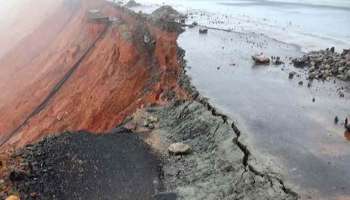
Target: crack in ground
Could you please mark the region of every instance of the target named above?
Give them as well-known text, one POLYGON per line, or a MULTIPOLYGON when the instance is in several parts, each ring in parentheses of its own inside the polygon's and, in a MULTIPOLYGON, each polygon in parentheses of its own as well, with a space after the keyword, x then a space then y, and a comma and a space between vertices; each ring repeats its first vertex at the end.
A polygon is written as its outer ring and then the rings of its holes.
MULTIPOLYGON (((237 137, 233 138, 233 143, 236 144, 243 153, 242 163, 245 169, 241 176, 249 170, 255 175, 265 178, 270 182, 271 186, 273 186, 274 185, 273 180, 274 179, 281 185, 279 186, 284 193, 291 195, 298 198, 299 196, 296 192, 286 186, 282 179, 278 177, 269 175, 269 174, 262 172, 258 171, 255 167, 250 164, 249 165, 249 160, 252 155, 247 145, 244 144, 239 140, 242 134, 241 132, 236 125, 232 121, 231 127, 237 137)), ((198 97, 194 99, 203 105, 207 108, 207 110, 211 112, 213 116, 220 117, 223 121, 224 124, 228 124, 228 116, 224 114, 218 112, 215 107, 212 106, 206 99, 199 97, 198 97)))

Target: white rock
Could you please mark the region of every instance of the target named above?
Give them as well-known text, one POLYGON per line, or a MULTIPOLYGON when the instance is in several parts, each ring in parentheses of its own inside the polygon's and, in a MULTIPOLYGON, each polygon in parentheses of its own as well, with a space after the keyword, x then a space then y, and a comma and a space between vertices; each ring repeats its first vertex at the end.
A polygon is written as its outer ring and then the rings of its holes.
POLYGON ((174 143, 172 144, 168 147, 168 149, 169 153, 177 155, 178 154, 187 154, 191 152, 192 150, 191 146, 183 143, 174 143))

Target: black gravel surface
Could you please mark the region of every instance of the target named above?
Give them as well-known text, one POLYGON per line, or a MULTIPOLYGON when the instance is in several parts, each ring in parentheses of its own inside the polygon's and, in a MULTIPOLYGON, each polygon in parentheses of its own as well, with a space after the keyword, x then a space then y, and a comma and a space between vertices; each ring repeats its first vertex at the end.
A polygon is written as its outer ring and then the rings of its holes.
POLYGON ((28 172, 23 172, 13 171, 10 176, 22 198, 20 199, 81 200, 142 200, 153 199, 153 195, 160 189, 161 185, 159 180, 160 170, 160 162, 147 145, 135 134, 126 129, 121 128, 115 130, 110 134, 98 136, 84 132, 72 133, 65 133, 59 136, 47 138, 37 144, 26 147, 21 153, 28 172))

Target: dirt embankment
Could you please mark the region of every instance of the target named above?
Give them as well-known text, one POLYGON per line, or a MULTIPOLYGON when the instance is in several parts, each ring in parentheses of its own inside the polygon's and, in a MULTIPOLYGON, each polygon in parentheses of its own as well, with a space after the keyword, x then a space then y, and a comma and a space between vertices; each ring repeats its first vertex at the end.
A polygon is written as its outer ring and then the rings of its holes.
POLYGON ((108 131, 130 114, 140 107, 154 103, 161 103, 169 96, 186 97, 186 93, 181 90, 177 83, 177 78, 181 72, 177 58, 177 51, 176 40, 179 33, 166 30, 148 21, 145 17, 134 14, 119 7, 115 7, 104 1, 83 0, 79 1, 64 1, 54 14, 46 19, 37 30, 28 36, 0 61, 1 76, 0 87, 2 91, 0 109, 0 140, 2 148, 12 145, 19 147, 43 137, 50 133, 55 133, 67 130, 86 130, 96 132, 108 131), (89 9, 98 9, 106 16, 112 16, 118 19, 115 24, 91 23, 86 18, 86 14, 89 9), (145 39, 146 34, 150 41, 145 39))
MULTIPOLYGON (((39 31, 28 37, 22 45, 30 45, 36 38, 35 34, 48 34, 42 45, 35 46, 31 54, 21 55, 15 60, 16 49, 0 64, 14 64, 17 70, 7 69, 9 86, 2 82, 0 86, 8 93, 0 107, 0 111, 4 114, 0 117, 2 149, 12 146, 19 147, 37 140, 51 133, 57 133, 68 130, 87 130, 99 133, 106 132, 123 121, 128 130, 120 128, 110 135, 95 136, 84 133, 65 134, 48 138, 34 145, 29 145, 21 151, 16 151, 9 161, 0 164, 11 166, 15 169, 0 171, 9 174, 0 177, 8 190, 12 187, 16 191, 6 191, 6 195, 17 192, 24 199, 96 199, 100 198, 121 199, 178 199, 298 199, 297 195, 286 187, 280 178, 257 163, 247 147, 241 140, 239 131, 225 115, 220 114, 203 99, 191 85, 183 70, 185 63, 183 58, 184 52, 178 48, 176 41, 180 29, 176 24, 152 20, 146 16, 136 14, 123 8, 112 6, 104 1, 82 0, 58 10, 59 15, 68 14, 68 18, 62 21, 62 26, 51 34, 39 31), (104 15, 116 17, 117 21, 108 24, 86 22, 86 11, 92 8, 99 8, 104 15), (192 146, 192 152, 188 155, 173 156, 167 153, 167 147, 174 142, 183 142, 192 146), (145 124, 142 117, 138 120, 136 115, 140 112, 155 117, 154 125, 145 124), (134 134, 139 134, 161 156, 161 161, 156 158, 150 148, 134 134), (137 109, 143 107, 140 111, 130 117, 137 109), (161 162, 162 171, 158 171, 159 162, 161 162), (23 88, 14 92, 13 87, 23 88), (154 102, 161 106, 153 107, 154 102), (15 75, 23 79, 14 79, 15 75)), ((50 27, 51 23, 41 25, 42 31, 50 27)))

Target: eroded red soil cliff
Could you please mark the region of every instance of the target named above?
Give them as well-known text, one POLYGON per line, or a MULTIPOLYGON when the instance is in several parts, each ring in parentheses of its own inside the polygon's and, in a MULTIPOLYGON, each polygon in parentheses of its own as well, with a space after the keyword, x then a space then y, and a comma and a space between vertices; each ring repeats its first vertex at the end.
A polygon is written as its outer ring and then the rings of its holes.
POLYGON ((94 132, 103 132, 109 130, 121 122, 138 108, 148 104, 165 102, 167 97, 175 95, 181 98, 186 98, 186 94, 178 85, 178 79, 182 69, 178 61, 177 46, 176 41, 178 33, 165 30, 159 27, 145 18, 103 1, 93 0, 78 0, 74 1, 63 1, 57 10, 49 17, 31 34, 25 38, 0 61, 0 144, 3 149, 10 146, 22 146, 37 140, 49 134, 61 132, 67 130, 88 130, 94 132), (88 20, 86 14, 89 9, 99 9, 106 16, 113 16, 117 18, 117 22, 111 23, 95 23, 88 20))

